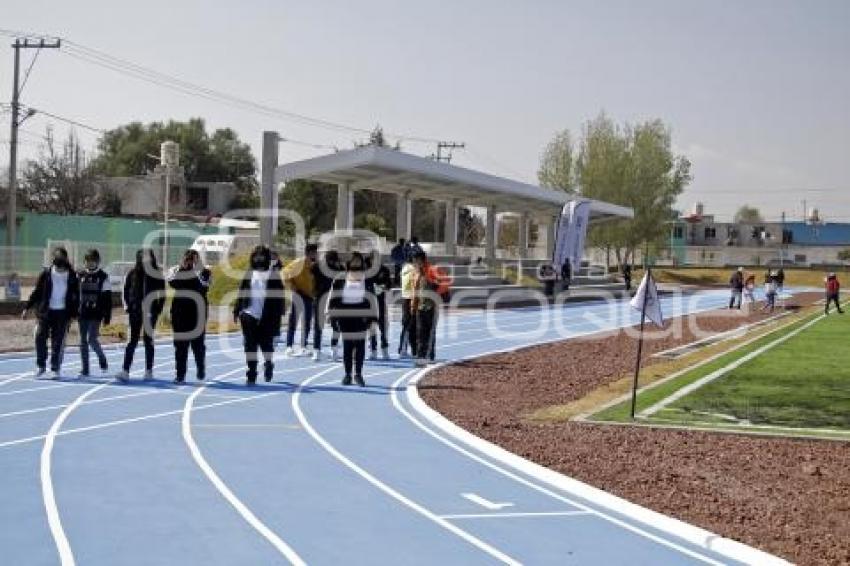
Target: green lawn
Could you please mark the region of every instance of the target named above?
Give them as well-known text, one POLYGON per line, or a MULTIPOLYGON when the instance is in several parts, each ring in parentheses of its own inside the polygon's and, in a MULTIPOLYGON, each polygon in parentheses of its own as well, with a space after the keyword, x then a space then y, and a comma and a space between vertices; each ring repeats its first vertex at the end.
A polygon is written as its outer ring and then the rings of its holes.
POLYGON ((845 316, 833 314, 786 341, 672 404, 666 409, 658 413, 658 417, 694 420, 731 421, 736 419, 756 425, 768 425, 785 427, 850 429, 850 320, 845 316))

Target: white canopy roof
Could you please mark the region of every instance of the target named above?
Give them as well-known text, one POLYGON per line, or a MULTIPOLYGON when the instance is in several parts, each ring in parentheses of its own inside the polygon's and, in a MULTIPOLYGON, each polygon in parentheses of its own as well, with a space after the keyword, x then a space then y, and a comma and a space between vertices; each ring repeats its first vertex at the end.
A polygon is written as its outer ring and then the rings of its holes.
MULTIPOLYGON (((348 184, 353 189, 366 189, 397 194, 408 194, 411 199, 449 200, 456 199, 459 205, 494 206, 500 211, 545 216, 556 215, 571 196, 562 192, 512 180, 379 146, 366 146, 278 166, 275 173, 275 184, 298 179, 311 180, 340 185, 348 184)), ((591 219, 597 221, 609 218, 633 218, 633 209, 590 199, 591 204, 591 219)))

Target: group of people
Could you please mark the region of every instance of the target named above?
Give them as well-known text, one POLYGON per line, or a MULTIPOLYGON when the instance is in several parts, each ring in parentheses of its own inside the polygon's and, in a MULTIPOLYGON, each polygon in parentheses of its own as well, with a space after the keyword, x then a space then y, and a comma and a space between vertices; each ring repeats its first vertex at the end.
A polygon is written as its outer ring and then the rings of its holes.
MULTIPOLYGON (((287 295, 290 300, 284 357, 294 357, 310 352, 307 346, 312 329, 312 359, 320 361, 324 327, 330 324, 332 359, 337 362, 342 341, 343 384, 365 385, 363 368, 368 341, 372 359, 377 359, 379 343, 382 359, 389 359, 388 295, 395 282, 389 269, 380 262, 380 255, 351 252, 344 262, 337 251, 328 250, 320 255, 317 245, 308 243, 302 256, 283 266, 277 254, 266 246, 256 246, 250 256, 250 264, 240 282, 232 316, 242 329, 247 384, 255 384, 259 373, 259 355, 263 356, 263 377, 267 382, 273 380, 275 343, 280 339, 287 295), (294 345, 299 324, 301 328, 300 347, 294 345)), ((186 250, 180 264, 163 272, 152 249, 146 248, 138 250, 134 267, 125 276, 122 294, 129 330, 121 369, 114 376, 126 383, 139 341, 144 345, 144 380, 153 380, 155 330, 166 304, 166 287, 171 288, 170 313, 175 357, 175 384, 186 380, 189 351, 194 355, 197 380, 206 379, 206 329, 209 309, 207 294, 213 277, 196 250, 186 250)), ((54 379, 59 377, 67 333, 74 319, 79 325, 82 378, 90 375, 89 352, 94 351, 102 373, 107 374, 110 366, 98 339, 102 325, 112 322, 112 290, 109 277, 101 267, 98 250, 87 251, 83 269, 75 270, 64 247, 55 249, 51 265, 42 271, 25 305, 22 318, 33 312, 38 316, 35 337, 37 377, 43 376, 49 368, 54 379)), ((417 367, 434 361, 436 350, 435 330, 440 306, 448 296, 449 280, 437 267, 430 264, 426 254, 415 241, 399 268, 398 284, 401 288, 402 323, 398 353, 401 358, 415 358, 417 367)))
MULTIPOLYGON (((175 383, 185 382, 189 349, 193 352, 199 380, 205 378, 205 332, 208 313, 207 291, 211 281, 211 272, 202 263, 197 250, 186 250, 179 265, 163 274, 151 249, 142 249, 137 252, 135 264, 125 277, 122 293, 124 309, 128 316, 129 338, 125 347, 122 367, 114 376, 121 381, 127 382, 138 342, 143 341, 145 356, 145 380, 153 380, 154 348, 154 331, 165 304, 166 284, 174 290, 170 311, 175 352, 175 383)), ((79 326, 81 361, 80 377, 88 377, 90 373, 90 350, 95 353, 102 375, 109 371, 108 361, 99 341, 101 326, 111 322, 112 308, 112 289, 109 276, 100 266, 101 258, 97 249, 88 250, 84 257, 84 267, 77 272, 71 263, 66 249, 59 247, 54 250, 52 264, 41 272, 25 305, 22 319, 34 311, 37 318, 35 338, 37 377, 47 373, 49 349, 49 365, 52 378, 59 379, 66 338, 70 326, 75 319, 79 326)))
MULTIPOLYGON (((731 274, 729 282, 731 294, 728 309, 741 309, 743 304, 752 305, 756 304, 755 291, 757 284, 756 275, 752 273, 746 274, 743 267, 739 267, 731 274)), ((761 310, 773 312, 775 308, 777 298, 784 288, 785 274, 783 268, 776 270, 768 270, 764 276, 763 285, 765 300, 761 310)))

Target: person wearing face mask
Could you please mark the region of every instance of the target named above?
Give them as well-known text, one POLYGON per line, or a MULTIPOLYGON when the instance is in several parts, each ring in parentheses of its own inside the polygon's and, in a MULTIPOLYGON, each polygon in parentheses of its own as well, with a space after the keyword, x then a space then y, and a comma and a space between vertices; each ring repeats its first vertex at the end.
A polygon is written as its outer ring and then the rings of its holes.
POLYGON ((174 383, 181 384, 185 382, 189 349, 191 348, 196 366, 196 379, 205 380, 205 334, 208 311, 207 293, 211 282, 211 271, 203 266, 198 251, 189 249, 185 252, 180 265, 171 269, 168 278, 169 285, 175 292, 171 304, 171 321, 174 334, 175 362, 175 376, 174 383))
POLYGON ((243 344, 247 363, 246 380, 247 385, 255 385, 258 373, 258 350, 262 352, 264 360, 264 378, 266 382, 272 381, 274 368, 273 359, 274 337, 279 331, 280 321, 284 311, 284 290, 279 271, 271 266, 271 253, 266 246, 256 246, 252 252, 249 267, 240 283, 237 299, 234 304, 233 314, 234 320, 240 323, 243 335, 243 344))
POLYGON ((135 266, 125 276, 122 297, 125 311, 128 315, 130 333, 128 342, 126 346, 122 369, 115 377, 122 382, 127 382, 138 342, 142 337, 145 354, 145 368, 144 381, 153 380, 152 370, 154 361, 154 329, 163 308, 165 295, 165 283, 154 254, 150 247, 137 250, 135 266))
POLYGON ((366 263, 360 252, 354 252, 347 263, 345 276, 335 281, 328 308, 330 317, 337 323, 343 342, 343 359, 345 374, 342 385, 349 385, 353 382, 362 387, 366 385, 362 373, 365 356, 366 339, 369 326, 378 319, 377 301, 373 293, 368 290, 366 278, 366 263))
POLYGON ((79 314, 79 280, 69 260, 67 251, 61 247, 54 249, 52 266, 44 269, 39 276, 35 286, 26 303, 22 318, 26 318, 29 312, 34 309, 38 320, 35 338, 36 360, 36 378, 45 375, 48 356, 48 339, 50 343, 50 367, 53 379, 59 379, 65 340, 70 321, 79 314))
POLYGON ((80 303, 79 320, 81 363, 80 377, 88 377, 90 373, 89 354, 89 347, 93 350, 98 359, 101 372, 105 374, 108 370, 108 363, 99 341, 100 324, 109 324, 111 320, 112 304, 112 291, 108 274, 100 266, 100 255, 97 249, 89 249, 85 256, 85 268, 77 273, 80 289, 80 303))

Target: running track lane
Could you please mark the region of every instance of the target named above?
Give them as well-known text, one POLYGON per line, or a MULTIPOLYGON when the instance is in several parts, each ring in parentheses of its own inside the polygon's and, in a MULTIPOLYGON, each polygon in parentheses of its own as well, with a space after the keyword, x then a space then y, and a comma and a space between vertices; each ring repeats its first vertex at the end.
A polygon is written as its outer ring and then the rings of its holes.
MULTIPOLYGON (((367 389, 339 387, 340 368, 330 363, 315 364, 303 358, 278 361, 275 383, 244 388, 238 335, 209 340, 209 373, 217 382, 173 388, 168 384, 173 348, 162 343, 157 350, 160 380, 154 384, 53 383, 21 378, 0 388, 0 467, 4 472, 0 510, 0 547, 10 564, 56 564, 61 562, 46 516, 41 475, 46 434, 63 411, 67 411, 50 452, 50 473, 59 520, 77 564, 341 564, 490 564, 495 563, 572 564, 604 563, 703 564, 730 563, 728 558, 706 551, 672 535, 545 484, 450 438, 411 408, 403 389, 413 373, 408 362, 367 362, 367 389), (102 387, 69 411, 67 406, 94 387, 102 387), (273 545, 269 532, 285 546, 273 545), (188 423, 189 441, 180 425, 188 423)), ((450 341, 441 337, 437 350, 441 359, 456 359, 557 338, 554 321, 570 336, 635 323, 636 315, 623 302, 615 308, 598 304, 569 305, 559 309, 523 309, 444 316, 440 325, 457 333, 450 341), (498 325, 499 332, 487 331, 488 318, 498 325)), ((666 316, 721 306, 727 298, 725 291, 700 294, 693 302, 664 298, 666 316)), ((27 370, 31 359, 0 358, 0 383, 27 370)), ((65 361, 72 365, 79 357, 70 349, 65 361)))

